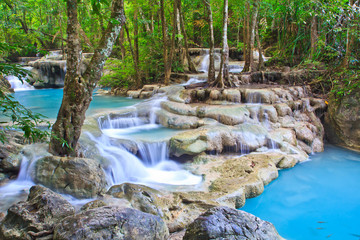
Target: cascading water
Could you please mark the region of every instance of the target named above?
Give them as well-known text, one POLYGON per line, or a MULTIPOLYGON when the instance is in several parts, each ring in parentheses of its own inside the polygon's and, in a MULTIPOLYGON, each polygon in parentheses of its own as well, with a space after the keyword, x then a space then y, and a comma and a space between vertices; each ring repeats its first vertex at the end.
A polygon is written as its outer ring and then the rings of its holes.
MULTIPOLYGON (((9 82, 11 84, 11 88, 14 89, 15 92, 22 91, 30 90, 34 90, 35 88, 32 86, 27 82, 26 83, 27 76, 21 81, 17 76, 9 75, 11 76, 6 76, 6 78, 9 82)), ((22 67, 26 70, 31 71, 32 69, 32 67, 22 67)))
POLYGON ((197 185, 202 181, 201 177, 192 174, 185 170, 177 163, 169 159, 168 144, 167 140, 159 141, 161 137, 158 132, 151 132, 155 129, 163 128, 157 122, 156 111, 160 109, 160 103, 167 98, 160 95, 144 103, 138 108, 129 109, 129 113, 122 114, 115 116, 108 116, 99 119, 99 126, 103 134, 100 138, 96 138, 89 133, 91 140, 95 142, 100 154, 110 162, 106 170, 108 181, 111 185, 127 182, 131 182, 152 185, 197 185), (113 143, 118 139, 126 139, 132 142, 136 147, 137 154, 135 155, 120 145, 113 143), (148 132, 156 137, 151 141, 145 141, 134 137, 136 134, 142 136, 148 132))

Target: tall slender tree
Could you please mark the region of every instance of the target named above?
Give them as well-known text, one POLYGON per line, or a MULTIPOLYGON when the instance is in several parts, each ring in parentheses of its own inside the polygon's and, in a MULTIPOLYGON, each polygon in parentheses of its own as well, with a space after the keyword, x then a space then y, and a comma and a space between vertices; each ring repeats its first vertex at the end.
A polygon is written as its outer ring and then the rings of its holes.
POLYGON ((228 27, 228 23, 227 25, 228 19, 228 0, 224 0, 223 21, 223 26, 222 45, 222 49, 221 58, 220 69, 217 77, 215 81, 211 84, 212 86, 221 88, 228 87, 232 87, 233 85, 232 81, 230 80, 229 71, 229 50, 227 33, 228 27))
POLYGON ((215 73, 214 54, 214 38, 213 19, 211 7, 210 0, 204 0, 205 8, 206 6, 207 16, 208 14, 207 19, 209 27, 209 47, 210 45, 209 54, 209 60, 208 79, 208 83, 213 83, 215 80, 215 73))

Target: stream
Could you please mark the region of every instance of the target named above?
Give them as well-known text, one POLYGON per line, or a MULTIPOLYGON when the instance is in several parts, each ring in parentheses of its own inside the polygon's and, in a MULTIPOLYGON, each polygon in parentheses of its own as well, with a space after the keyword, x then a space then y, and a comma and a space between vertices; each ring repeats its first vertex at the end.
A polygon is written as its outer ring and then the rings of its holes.
MULTIPOLYGON (((291 169, 279 171, 280 177, 268 185, 263 193, 259 197, 247 200, 245 205, 242 209, 274 224, 280 234, 287 239, 359 239, 360 192, 356 190, 360 181, 360 154, 337 147, 327 145, 324 152, 312 155, 308 161, 297 165, 291 169)), ((143 114, 138 110, 130 111, 126 114, 113 117, 109 116, 104 116, 99 119, 99 127, 102 132, 101 137, 96 137, 90 133, 85 133, 92 140, 103 157, 107 159, 110 163, 105 169, 109 187, 113 185, 125 182, 130 182, 144 184, 157 188, 166 187, 187 186, 187 190, 198 189, 201 184, 202 178, 192 174, 184 169, 182 165, 170 159, 168 151, 168 139, 180 131, 165 128, 157 123, 154 112, 160 107, 160 102, 167 99, 158 94, 150 100, 135 100, 130 98, 95 95, 87 114, 91 115, 99 111, 129 108, 135 109, 137 103, 145 104, 148 114, 143 114), (132 141, 136 146, 139 152, 136 156, 125 148, 113 143, 120 138, 132 141)), ((60 105, 62 94, 62 89, 50 89, 36 90, 28 89, 29 91, 15 91, 13 96, 24 105, 34 111, 42 114, 54 120, 60 105)), ((26 197, 28 189, 34 184, 31 178, 31 172, 35 162, 42 154, 38 154, 31 159, 24 156, 18 178, 4 186, 0 187, 0 211, 4 211, 12 204, 26 197)), ((82 204, 88 200, 78 200, 66 196, 74 204, 82 204)), ((249 103, 259 104, 255 98, 249 99, 249 103)))

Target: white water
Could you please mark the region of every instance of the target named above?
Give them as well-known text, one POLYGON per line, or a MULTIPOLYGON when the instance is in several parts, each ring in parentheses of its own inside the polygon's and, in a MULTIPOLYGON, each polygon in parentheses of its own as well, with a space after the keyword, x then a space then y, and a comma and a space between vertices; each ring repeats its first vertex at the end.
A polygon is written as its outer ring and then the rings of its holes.
POLYGON ((106 171, 107 177, 110 185, 119 184, 125 182, 131 182, 149 185, 196 185, 200 183, 202 179, 200 176, 196 176, 183 169, 181 165, 169 159, 168 146, 167 141, 159 141, 162 137, 159 133, 159 131, 155 132, 153 137, 154 141, 144 141, 133 138, 135 134, 142 135, 152 130, 162 128, 157 122, 156 113, 160 108, 161 102, 167 99, 160 95, 141 104, 146 107, 141 106, 133 112, 111 117, 107 115, 106 119, 99 119, 99 125, 104 135, 97 139, 89 133, 89 137, 96 143, 96 145, 102 156, 106 158, 110 163, 106 171), (125 139, 130 140, 136 145, 138 152, 136 156, 117 144, 113 144, 112 139, 125 139))
POLYGON ((185 83, 179 85, 185 86, 192 85, 190 84, 202 83, 207 81, 207 79, 200 79, 196 77, 193 77, 191 78, 185 83))
MULTIPOLYGON (((18 77, 11 75, 10 76, 6 76, 6 78, 9 82, 11 84, 11 88, 14 89, 15 92, 22 91, 32 90, 36 89, 32 86, 27 82, 26 83, 27 76, 21 81, 18 77)), ((31 67, 25 67, 23 68, 29 71, 33 68, 31 67)))

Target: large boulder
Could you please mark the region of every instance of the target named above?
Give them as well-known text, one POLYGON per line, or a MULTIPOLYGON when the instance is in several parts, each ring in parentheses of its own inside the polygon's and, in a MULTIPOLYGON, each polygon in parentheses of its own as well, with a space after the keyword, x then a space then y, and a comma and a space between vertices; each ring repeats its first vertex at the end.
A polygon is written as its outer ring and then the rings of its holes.
POLYGON ((54 240, 62 240, 75 239, 79 240, 84 239, 90 240, 105 239, 123 239, 142 240, 167 239, 169 235, 168 229, 166 225, 160 217, 133 209, 127 208, 121 208, 114 206, 106 206, 98 208, 92 209, 80 213, 74 216, 71 216, 64 219, 57 225, 54 231, 54 240))
POLYGON ((5 218, 0 225, 0 239, 5 240, 31 240, 37 237, 42 237, 51 234, 55 225, 62 219, 68 216, 75 214, 75 208, 60 195, 46 188, 39 186, 33 186, 30 191, 27 201, 22 201, 10 207, 5 218))
POLYGON ((344 96, 341 100, 330 99, 329 104, 328 111, 325 118, 325 123, 326 135, 329 141, 333 143, 357 150, 360 150, 360 104, 359 106, 360 98, 360 91, 344 96))
POLYGON ((103 192, 106 186, 105 174, 102 168, 95 160, 82 158, 72 158, 49 156, 38 160, 35 167, 34 181, 62 193, 69 194, 78 198, 92 198, 103 192))
POLYGON ((161 193, 156 190, 146 186, 129 183, 124 183, 120 185, 115 185, 111 187, 107 193, 117 198, 125 198, 130 202, 132 207, 141 211, 162 217, 163 217, 163 212, 159 207, 160 203, 160 199, 161 193))
POLYGON ((192 223, 188 227, 184 236, 183 240, 210 240, 234 239, 242 240, 246 239, 269 240, 278 240, 282 239, 272 224, 244 211, 241 211, 226 207, 215 207, 201 215, 192 223))

